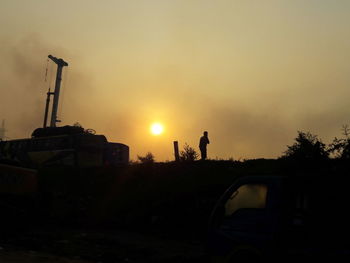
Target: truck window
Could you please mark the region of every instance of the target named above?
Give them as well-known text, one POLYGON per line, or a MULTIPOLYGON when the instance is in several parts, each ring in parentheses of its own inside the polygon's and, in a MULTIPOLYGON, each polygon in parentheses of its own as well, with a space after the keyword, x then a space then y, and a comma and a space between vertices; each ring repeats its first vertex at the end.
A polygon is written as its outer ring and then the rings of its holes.
POLYGON ((236 191, 235 190, 225 204, 225 216, 230 216, 238 210, 242 208, 265 208, 266 204, 267 186, 262 184, 248 184, 240 186, 236 191))

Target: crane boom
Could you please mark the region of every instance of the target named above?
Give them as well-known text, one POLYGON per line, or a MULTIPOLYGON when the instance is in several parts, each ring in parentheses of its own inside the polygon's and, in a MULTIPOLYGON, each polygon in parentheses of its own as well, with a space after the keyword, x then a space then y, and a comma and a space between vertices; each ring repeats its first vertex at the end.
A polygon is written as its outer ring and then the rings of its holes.
POLYGON ((50 126, 52 127, 56 127, 56 123, 58 122, 57 117, 58 105, 60 89, 61 82, 62 76, 62 70, 64 66, 68 66, 68 63, 63 60, 64 59, 53 57, 55 56, 49 55, 48 58, 49 58, 54 62, 57 64, 57 72, 56 76, 55 89, 53 93, 54 96, 52 109, 50 126))

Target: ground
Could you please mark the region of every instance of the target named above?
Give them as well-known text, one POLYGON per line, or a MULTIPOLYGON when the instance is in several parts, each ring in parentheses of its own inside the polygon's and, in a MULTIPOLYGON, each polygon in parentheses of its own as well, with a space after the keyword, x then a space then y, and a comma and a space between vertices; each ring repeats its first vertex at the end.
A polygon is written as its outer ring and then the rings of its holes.
POLYGON ((133 232, 117 229, 95 229, 50 226, 38 227, 19 232, 7 234, 1 241, 0 246, 0 263, 13 263, 17 262, 26 263, 83 263, 96 262, 105 263, 128 262, 132 263, 145 262, 206 262, 207 258, 203 241, 194 239, 185 241, 178 238, 172 239, 168 237, 164 237, 160 234, 149 234, 133 232))

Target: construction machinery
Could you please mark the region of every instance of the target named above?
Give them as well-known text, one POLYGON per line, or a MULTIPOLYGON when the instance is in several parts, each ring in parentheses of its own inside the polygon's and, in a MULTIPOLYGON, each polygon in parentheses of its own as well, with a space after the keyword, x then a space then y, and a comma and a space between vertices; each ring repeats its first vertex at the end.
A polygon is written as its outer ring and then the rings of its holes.
POLYGON ((62 59, 49 55, 48 58, 52 60, 57 66, 57 70, 54 93, 48 90, 45 108, 43 127, 35 130, 30 138, 4 141, 0 141, 0 161, 11 162, 19 166, 31 168, 38 168, 44 166, 65 166, 88 167, 119 165, 124 165, 129 163, 129 147, 121 143, 108 142, 104 135, 96 135, 94 130, 90 129, 86 130, 79 126, 69 126, 57 127, 57 123, 61 121, 57 117, 59 99, 62 76, 63 67, 67 67, 69 64, 62 59), (53 96, 53 103, 51 113, 50 126, 47 126, 51 96, 53 96))

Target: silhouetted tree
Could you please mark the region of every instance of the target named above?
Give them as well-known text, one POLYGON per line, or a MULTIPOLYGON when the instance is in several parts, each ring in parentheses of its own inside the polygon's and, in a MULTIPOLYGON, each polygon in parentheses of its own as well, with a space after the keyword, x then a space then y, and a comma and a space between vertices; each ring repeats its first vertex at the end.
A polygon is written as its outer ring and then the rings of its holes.
POLYGON ((291 146, 287 146, 288 150, 284 152, 282 158, 286 158, 298 160, 313 160, 328 159, 329 153, 326 148, 326 146, 321 140, 317 138, 317 135, 312 135, 311 133, 307 132, 298 131, 298 135, 295 139, 295 143, 291 146))
POLYGON ((149 152, 144 156, 139 156, 139 155, 137 156, 138 160, 142 163, 154 163, 155 159, 154 160, 154 155, 150 152, 149 152))
POLYGON ((197 157, 199 156, 197 152, 191 147, 186 143, 185 142, 184 148, 185 149, 180 152, 180 160, 183 161, 194 161, 199 158, 197 157))
POLYGON ((345 137, 346 138, 339 139, 335 137, 333 141, 329 146, 329 152, 333 154, 334 154, 335 158, 346 159, 350 159, 350 130, 348 126, 349 125, 343 125, 342 130, 343 130, 343 134, 345 137))

